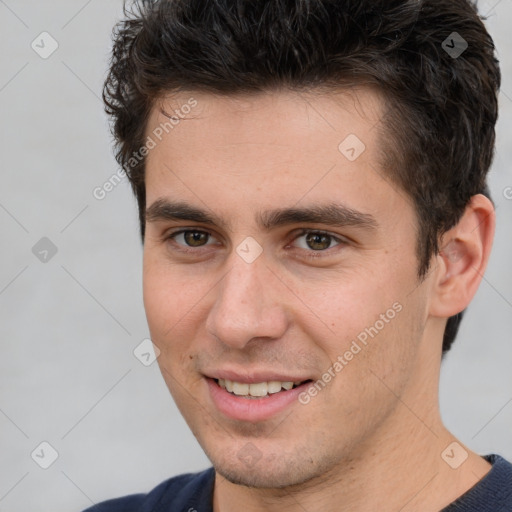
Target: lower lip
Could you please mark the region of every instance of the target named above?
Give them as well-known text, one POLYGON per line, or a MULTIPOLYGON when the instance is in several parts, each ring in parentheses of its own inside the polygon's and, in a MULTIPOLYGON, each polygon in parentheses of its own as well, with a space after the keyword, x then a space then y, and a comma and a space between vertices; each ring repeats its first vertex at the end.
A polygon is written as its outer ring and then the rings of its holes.
POLYGON ((290 390, 286 390, 263 397, 250 399, 236 396, 230 393, 225 389, 220 387, 214 379, 206 378, 212 400, 219 411, 229 418, 240 421, 257 422, 268 420, 279 413, 283 411, 292 404, 298 402, 298 397, 301 392, 312 383, 308 382, 290 390))

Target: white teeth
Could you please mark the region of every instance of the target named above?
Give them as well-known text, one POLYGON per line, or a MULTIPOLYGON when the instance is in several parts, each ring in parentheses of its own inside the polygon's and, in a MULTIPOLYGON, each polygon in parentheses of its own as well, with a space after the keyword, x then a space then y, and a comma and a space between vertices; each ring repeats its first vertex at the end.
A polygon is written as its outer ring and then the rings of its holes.
POLYGON ((259 397, 266 396, 268 391, 268 386, 267 382, 264 382, 260 383, 252 383, 248 386, 249 388, 249 393, 251 396, 255 396, 259 397))
POLYGON ((251 397, 262 397, 280 392, 282 389, 287 390, 292 389, 294 385, 299 385, 302 381, 295 382, 289 381, 284 382, 274 381, 255 383, 247 384, 249 383, 242 383, 225 379, 218 379, 219 386, 238 396, 251 397))
POLYGON ((243 383, 233 382, 233 387, 232 392, 237 395, 245 395, 249 394, 249 384, 245 383, 243 383))
POLYGON ((267 385, 268 389, 268 393, 271 394, 276 393, 281 391, 282 385, 281 387, 281 382, 275 381, 269 381, 267 385))

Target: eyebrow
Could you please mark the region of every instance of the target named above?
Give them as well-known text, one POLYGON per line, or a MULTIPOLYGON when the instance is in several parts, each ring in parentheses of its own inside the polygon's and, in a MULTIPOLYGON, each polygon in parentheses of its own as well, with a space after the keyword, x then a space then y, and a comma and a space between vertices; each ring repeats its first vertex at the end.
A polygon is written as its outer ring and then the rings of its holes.
MULTIPOLYGON (((269 231, 277 227, 298 223, 319 224, 336 227, 344 227, 349 226, 361 228, 372 232, 378 228, 378 223, 372 215, 358 211, 338 203, 330 203, 323 205, 317 205, 299 208, 281 208, 257 213, 256 218, 257 225, 264 230, 269 231)), ((166 199, 157 199, 146 209, 145 216, 147 222, 184 220, 219 227, 231 232, 230 223, 207 211, 184 202, 173 202, 166 199)))

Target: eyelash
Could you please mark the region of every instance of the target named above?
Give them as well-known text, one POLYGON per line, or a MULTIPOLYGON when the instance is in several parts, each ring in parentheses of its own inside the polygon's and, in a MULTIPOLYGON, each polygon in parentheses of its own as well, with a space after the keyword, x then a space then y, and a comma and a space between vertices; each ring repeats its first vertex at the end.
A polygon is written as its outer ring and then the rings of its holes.
MULTIPOLYGON (((178 235, 189 232, 200 233, 206 234, 211 237, 214 236, 209 231, 198 229, 187 228, 176 231, 169 234, 164 237, 164 241, 171 241, 180 247, 180 251, 187 254, 196 253, 197 255, 198 250, 205 246, 201 246, 197 248, 193 248, 189 246, 177 244, 175 239, 178 235)), ((323 235, 328 237, 338 244, 334 247, 347 245, 348 241, 325 231, 310 229, 303 229, 295 235, 292 242, 303 236, 310 234, 323 235)), ((310 250, 298 248, 302 251, 305 251, 306 257, 312 259, 317 259, 323 257, 323 254, 334 248, 330 247, 323 250, 310 250)))

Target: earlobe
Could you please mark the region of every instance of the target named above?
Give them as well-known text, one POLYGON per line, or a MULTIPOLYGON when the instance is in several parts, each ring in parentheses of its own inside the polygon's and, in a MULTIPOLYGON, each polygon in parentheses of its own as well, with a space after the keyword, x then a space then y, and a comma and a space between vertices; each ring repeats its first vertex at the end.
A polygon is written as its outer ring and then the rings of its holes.
POLYGON ((439 270, 436 276, 430 310, 431 316, 446 317, 453 316, 466 308, 474 296, 482 279, 489 259, 495 228, 495 218, 494 207, 491 201, 483 195, 479 194, 472 197, 459 223, 441 236, 441 252, 436 256, 439 270))

